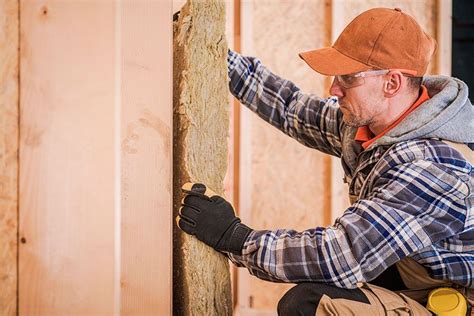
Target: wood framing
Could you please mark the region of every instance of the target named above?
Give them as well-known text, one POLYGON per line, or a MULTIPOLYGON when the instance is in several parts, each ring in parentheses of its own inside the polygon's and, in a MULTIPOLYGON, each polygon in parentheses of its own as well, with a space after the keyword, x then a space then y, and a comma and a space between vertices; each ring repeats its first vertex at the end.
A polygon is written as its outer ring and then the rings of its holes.
POLYGON ((19 94, 18 71, 19 31, 18 1, 14 0, 0 1, 0 135, 0 315, 17 315, 17 287, 18 275, 17 271, 18 223, 18 120, 19 111, 18 106, 19 94))
MULTIPOLYGON (((233 205, 239 216, 240 216, 240 152, 241 152, 240 141, 241 126, 240 103, 236 98, 232 97, 232 129, 230 142, 233 144, 232 149, 232 155, 233 159, 232 170, 227 172, 232 172, 233 179, 232 184, 232 189, 233 205)), ((233 45, 232 49, 240 53, 241 51, 241 0, 233 0, 233 25, 232 29, 233 33, 233 45)), ((235 309, 238 303, 238 294, 239 288, 238 275, 239 271, 235 265, 231 265, 232 292, 233 302, 233 308, 235 309)))
MULTIPOLYGON (((270 125, 264 122, 244 106, 240 106, 241 123, 240 142, 240 216, 243 222, 255 229, 271 229, 284 228, 302 230, 312 226, 321 226, 328 222, 330 212, 328 158, 288 137, 270 125)), ((256 57, 273 72, 296 83, 304 91, 324 95, 324 78, 315 74, 298 56, 300 52, 324 45, 326 41, 327 26, 323 23, 315 23, 315 21, 325 21, 325 2, 312 0, 296 2, 286 1, 241 1, 241 15, 242 54, 256 57), (302 11, 312 18, 302 19, 302 11)), ((291 286, 290 284, 277 284, 261 281, 251 276, 243 269, 238 270, 238 290, 237 315, 253 315, 269 311, 274 313, 278 300, 291 286)))
POLYGON ((452 71, 451 61, 452 57, 452 0, 437 0, 437 40, 438 44, 437 53, 437 64, 438 74, 443 75, 450 76, 452 71))

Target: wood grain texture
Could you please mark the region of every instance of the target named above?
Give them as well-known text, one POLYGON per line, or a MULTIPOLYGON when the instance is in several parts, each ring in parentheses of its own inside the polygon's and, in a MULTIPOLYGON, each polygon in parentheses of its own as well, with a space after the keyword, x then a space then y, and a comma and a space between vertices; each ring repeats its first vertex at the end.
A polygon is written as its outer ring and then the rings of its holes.
POLYGON ((172 138, 172 40, 171 1, 124 1, 121 9, 122 87, 122 154, 121 179, 122 183, 121 196, 122 206, 121 237, 121 315, 171 315, 172 258, 172 138))
MULTIPOLYGON (((180 189, 185 182, 202 182, 219 194, 223 194, 223 184, 226 168, 229 124, 227 76, 227 44, 225 36, 225 5, 223 0, 189 0, 181 10, 180 16, 174 27, 174 101, 174 195, 175 211, 177 212, 182 196, 180 189)), ((176 228, 174 234, 174 265, 173 314, 178 315, 232 315, 232 304, 229 271, 229 266, 226 258, 193 237, 185 234, 176 228)))
POLYGON ((20 250, 20 315, 171 315, 172 239, 172 124, 172 48, 171 1, 46 1, 40 2, 30 0, 21 2, 21 85, 20 234, 23 241, 20 250), (155 30, 152 37, 148 34, 151 29, 155 30))
POLYGON ((37 1, 21 1, 21 22, 20 187, 20 236, 25 242, 20 244, 20 254, 19 313, 24 315, 110 315, 114 313, 114 287, 115 265, 114 255, 115 187, 115 138, 114 116, 115 68, 115 7, 111 1, 37 1))
POLYGON ((18 116, 19 112, 18 101, 19 86, 18 77, 19 28, 18 11, 18 2, 14 0, 0 1, 0 315, 8 316, 17 314, 17 281, 18 219, 18 116))

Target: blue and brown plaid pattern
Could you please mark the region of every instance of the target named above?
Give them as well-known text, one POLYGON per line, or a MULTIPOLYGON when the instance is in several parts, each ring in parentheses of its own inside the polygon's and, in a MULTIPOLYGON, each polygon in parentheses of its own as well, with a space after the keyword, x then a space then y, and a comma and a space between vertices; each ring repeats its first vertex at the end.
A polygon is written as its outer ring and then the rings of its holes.
MULTIPOLYGON (((246 267, 254 276, 276 282, 293 282, 312 281, 329 283, 345 288, 354 288, 360 282, 367 282, 375 278, 387 268, 408 255, 424 266, 434 278, 450 280, 463 286, 474 288, 474 227, 473 166, 458 152, 442 141, 430 139, 416 139, 398 143, 386 148, 377 147, 368 149, 361 154, 353 173, 367 168, 370 172, 364 173, 364 182, 356 190, 359 197, 332 226, 309 229, 302 232, 283 229, 272 231, 253 231, 245 243, 242 256, 228 254, 230 260, 240 267, 246 267)), ((291 82, 283 79, 272 73, 255 58, 242 56, 229 50, 228 61, 231 91, 241 102, 268 122, 306 146, 340 157, 343 150, 343 127, 342 116, 335 98, 322 99, 314 95, 304 93, 291 82)))

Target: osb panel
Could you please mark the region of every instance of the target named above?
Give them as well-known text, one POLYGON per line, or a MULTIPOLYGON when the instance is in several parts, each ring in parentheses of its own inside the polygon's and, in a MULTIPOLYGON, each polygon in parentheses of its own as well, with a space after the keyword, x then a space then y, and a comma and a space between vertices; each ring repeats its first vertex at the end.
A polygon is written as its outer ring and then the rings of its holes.
POLYGON ((19 23, 18 18, 18 1, 14 0, 0 1, 0 134, 0 315, 17 315, 17 236, 18 224, 17 220, 18 212, 18 119, 18 50, 19 43, 18 34, 19 23))
MULTIPOLYGON (((363 1, 357 0, 344 0, 343 11, 339 13, 338 18, 343 19, 345 25, 348 23, 359 14, 369 9, 377 7, 398 8, 415 18, 415 19, 421 26, 425 32, 429 34, 434 38, 436 38, 436 4, 437 0, 419 0, 415 1, 411 0, 367 0, 363 1)), ((433 60, 429 66, 427 72, 427 74, 436 72, 436 64, 434 56, 433 60)))
MULTIPOLYGON (((323 154, 305 147, 269 125, 256 116, 252 115, 250 125, 251 176, 252 180, 251 197, 251 227, 258 229, 293 228, 299 230, 324 225, 324 213, 329 207, 329 159, 323 154)), ((298 53, 327 45, 327 27, 324 21, 326 12, 324 1, 316 1, 252 0, 252 39, 244 39, 244 46, 246 41, 252 41, 253 51, 243 53, 255 55, 274 72, 294 82, 304 91, 315 93, 321 96, 327 95, 324 84, 325 78, 315 73, 298 57, 298 53)), ((251 307, 258 309, 275 310, 279 299, 292 285, 274 284, 251 278, 250 283, 251 307)))
MULTIPOLYGON (((174 198, 176 216, 182 196, 180 189, 182 184, 189 181, 205 183, 217 193, 222 194, 227 158, 227 140, 229 124, 227 74, 227 45, 225 37, 225 5, 223 0, 189 0, 181 10, 180 17, 174 27, 174 101, 174 198)), ((196 239, 175 229, 174 264, 174 314, 179 315, 232 315, 232 308, 229 266, 226 258, 196 239)))

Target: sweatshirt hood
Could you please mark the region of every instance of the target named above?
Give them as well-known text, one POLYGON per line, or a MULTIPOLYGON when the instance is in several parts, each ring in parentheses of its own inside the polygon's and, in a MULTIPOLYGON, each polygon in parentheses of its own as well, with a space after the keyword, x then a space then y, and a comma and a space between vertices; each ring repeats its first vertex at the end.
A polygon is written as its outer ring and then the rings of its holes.
POLYGON ((421 139, 432 138, 450 141, 460 143, 474 143, 474 108, 468 97, 468 88, 466 84, 460 80, 455 78, 443 76, 426 76, 422 82, 427 88, 430 99, 426 101, 411 113, 401 122, 381 138, 374 142, 373 146, 390 145, 399 142, 414 139, 421 139))

